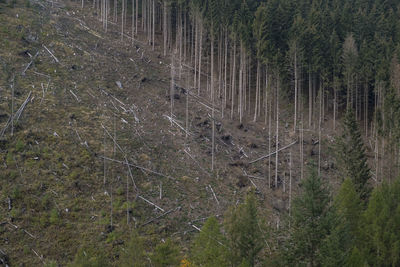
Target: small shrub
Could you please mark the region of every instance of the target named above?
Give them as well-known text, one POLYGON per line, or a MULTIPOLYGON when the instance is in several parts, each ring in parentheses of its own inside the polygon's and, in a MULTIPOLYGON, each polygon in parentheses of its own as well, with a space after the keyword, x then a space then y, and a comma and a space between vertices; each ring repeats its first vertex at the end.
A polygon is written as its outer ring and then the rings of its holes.
POLYGON ((16 143, 16 151, 18 152, 22 152, 24 150, 25 146, 25 144, 20 140, 19 139, 16 143))

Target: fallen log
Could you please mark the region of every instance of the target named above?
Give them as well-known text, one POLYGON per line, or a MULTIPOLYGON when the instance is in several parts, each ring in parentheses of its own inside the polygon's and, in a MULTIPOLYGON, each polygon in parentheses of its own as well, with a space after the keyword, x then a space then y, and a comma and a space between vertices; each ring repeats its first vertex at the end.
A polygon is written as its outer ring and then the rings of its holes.
POLYGON ((292 143, 281 148, 267 155, 265 155, 259 158, 249 162, 249 164, 255 163, 259 161, 274 155, 279 152, 288 148, 289 148, 297 143, 298 142, 297 140, 292 143))

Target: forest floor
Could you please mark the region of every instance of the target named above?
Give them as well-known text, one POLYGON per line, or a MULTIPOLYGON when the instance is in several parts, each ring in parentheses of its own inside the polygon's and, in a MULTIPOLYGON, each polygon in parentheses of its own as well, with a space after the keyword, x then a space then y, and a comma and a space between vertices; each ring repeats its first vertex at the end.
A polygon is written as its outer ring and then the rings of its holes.
MULTIPOLYGON (((175 123, 170 121, 170 58, 163 58, 161 43, 156 43, 156 51, 137 40, 133 46, 127 36, 122 42, 118 27, 110 23, 107 33, 102 28, 102 24, 90 9, 82 10, 76 5, 66 2, 33 1, 29 2, 18 1, 13 8, 0 3, 0 129, 4 128, 11 114, 12 85, 14 89, 14 114, 31 93, 11 137, 11 125, 0 139, 0 255, 6 254, 11 264, 33 266, 53 259, 63 266, 72 260, 77 250, 83 246, 102 247, 110 258, 117 258, 119 249, 129 237, 129 230, 136 227, 153 245, 159 243, 161 238, 171 237, 185 248, 196 231, 192 224, 200 227, 207 216, 217 215, 222 220, 226 209, 240 201, 250 189, 256 187, 261 206, 268 210, 271 223, 278 223, 280 214, 287 211, 289 204, 289 179, 291 174, 293 196, 297 192, 301 174, 300 142, 279 153, 278 188, 269 188, 269 170, 272 184, 275 178, 275 157, 252 164, 248 163, 268 153, 268 141, 271 137, 271 152, 276 150, 274 123, 269 137, 268 129, 263 122, 252 122, 252 116, 246 115, 243 125, 217 114, 215 169, 211 172, 211 112, 209 99, 189 94, 189 135, 185 131, 187 89, 175 88, 173 112, 175 123), (290 153, 292 158, 292 169, 290 165, 290 153)), ((296 141, 298 135, 291 132, 292 124, 287 122, 291 116, 291 109, 281 107, 279 149, 296 141)), ((322 141, 321 168, 323 177, 334 177, 336 172, 332 165, 331 136, 324 132, 322 141)), ((304 149, 305 165, 311 160, 318 161, 318 134, 314 131, 304 131, 304 149)), ((186 84, 183 78, 177 83, 186 84)))

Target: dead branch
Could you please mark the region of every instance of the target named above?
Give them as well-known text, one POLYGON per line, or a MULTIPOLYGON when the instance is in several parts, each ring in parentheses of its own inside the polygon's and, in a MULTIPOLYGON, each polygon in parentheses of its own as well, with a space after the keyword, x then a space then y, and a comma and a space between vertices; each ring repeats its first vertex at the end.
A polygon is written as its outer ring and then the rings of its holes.
POLYGON ((126 161, 121 161, 106 157, 102 156, 99 156, 100 158, 108 160, 114 162, 130 166, 150 173, 155 174, 162 177, 167 178, 174 180, 176 180, 177 179, 168 175, 165 175, 161 173, 151 170, 147 168, 136 165, 131 163, 127 163, 126 161))
POLYGON ((165 210, 160 207, 152 202, 139 195, 138 197, 143 200, 149 204, 162 211, 163 212, 165 212, 165 210))
POLYGON ((209 187, 213 195, 215 200, 216 200, 216 201, 219 206, 219 202, 214 191, 211 186, 210 184, 209 187))
POLYGON ((57 63, 59 63, 59 61, 49 49, 44 45, 42 45, 46 50, 53 58, 56 62, 57 63))
POLYGON ((188 135, 191 135, 191 133, 182 127, 176 120, 171 117, 167 115, 164 115, 164 117, 165 117, 172 123, 176 125, 188 135))
POLYGON ((272 156, 278 152, 279 152, 288 148, 296 144, 297 142, 297 140, 292 143, 281 148, 267 155, 263 156, 259 158, 249 162, 249 164, 251 164, 257 162, 261 160, 269 157, 272 156))
POLYGON ((196 161, 194 157, 188 152, 186 148, 183 150, 197 165, 198 165, 201 170, 209 176, 211 177, 211 174, 204 169, 200 164, 198 161, 196 161))
POLYGON ((21 75, 24 76, 25 76, 26 71, 27 71, 34 61, 38 55, 39 53, 39 51, 36 52, 38 53, 36 53, 28 64, 22 72, 21 75))
POLYGON ((79 101, 80 103, 80 100, 76 94, 70 89, 69 92, 74 96, 78 103, 79 101))
POLYGON ((18 122, 19 119, 21 115, 27 104, 28 104, 31 97, 32 92, 31 91, 28 95, 28 96, 26 99, 17 111, 12 117, 10 115, 10 117, 6 124, 4 128, 0 133, 0 137, 3 137, 7 129, 10 125, 12 121, 18 122))
MULTIPOLYGON (((209 235, 208 238, 210 238, 210 239, 215 241, 220 245, 224 247, 228 248, 228 247, 219 241, 209 235)), ((197 231, 202 232, 202 230, 198 227, 192 224, 190 224, 191 226, 197 230, 197 231)))
POLYGON ((180 206, 174 209, 171 209, 168 211, 152 219, 151 219, 140 226, 143 227, 163 217, 171 213, 180 209, 182 208, 180 206))

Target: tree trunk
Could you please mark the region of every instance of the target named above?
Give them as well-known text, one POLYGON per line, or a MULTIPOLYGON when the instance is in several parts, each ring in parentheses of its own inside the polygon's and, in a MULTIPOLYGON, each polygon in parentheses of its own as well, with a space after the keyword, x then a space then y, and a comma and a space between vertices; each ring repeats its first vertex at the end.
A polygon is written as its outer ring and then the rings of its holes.
POLYGON ((280 80, 279 73, 278 72, 277 79, 276 98, 276 151, 275 170, 275 188, 278 188, 278 169, 279 163, 278 159, 279 151, 278 153, 279 147, 279 97, 280 83, 279 78, 280 80))
MULTIPOLYGON (((211 79, 210 83, 211 87, 212 109, 212 163, 211 170, 214 171, 215 151, 215 97, 214 78, 214 34, 212 30, 211 31, 211 52, 210 50, 211 56, 211 79)), ((213 28, 213 25, 210 26, 213 28)))

